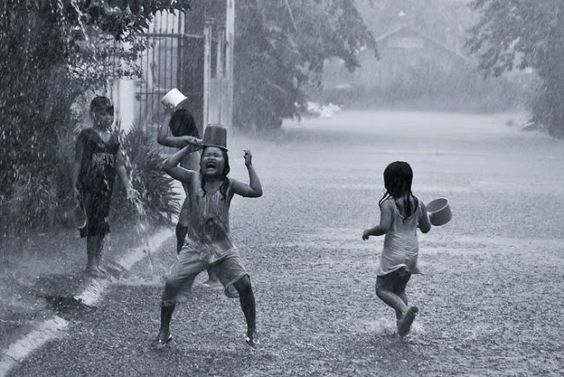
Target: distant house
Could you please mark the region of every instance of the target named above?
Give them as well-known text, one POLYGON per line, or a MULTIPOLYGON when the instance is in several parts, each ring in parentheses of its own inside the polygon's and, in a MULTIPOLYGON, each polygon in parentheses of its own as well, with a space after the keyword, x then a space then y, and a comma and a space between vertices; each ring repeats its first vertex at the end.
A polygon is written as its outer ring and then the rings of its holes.
POLYGON ((415 98, 421 96, 444 96, 454 91, 467 90, 479 76, 475 73, 473 62, 465 56, 442 43, 408 26, 402 26, 376 38, 378 51, 380 59, 376 58, 374 52, 366 49, 360 52, 358 56, 361 66, 353 72, 349 72, 341 61, 331 61, 326 64, 323 77, 324 89, 331 91, 346 90, 372 94, 376 96, 391 98, 415 98))

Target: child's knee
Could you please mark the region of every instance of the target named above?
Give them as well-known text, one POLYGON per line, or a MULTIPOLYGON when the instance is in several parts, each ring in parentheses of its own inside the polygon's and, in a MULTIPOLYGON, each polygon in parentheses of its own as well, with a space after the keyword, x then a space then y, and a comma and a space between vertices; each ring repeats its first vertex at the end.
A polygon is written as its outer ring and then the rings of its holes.
POLYGON ((250 279, 248 275, 245 275, 234 283, 234 286, 240 295, 242 295, 252 293, 252 287, 250 279))
POLYGON ((382 298, 382 297, 386 291, 381 285, 376 284, 375 291, 376 291, 376 295, 380 298, 382 298))
POLYGON ((179 280, 172 276, 168 276, 165 281, 165 291, 175 291, 179 289, 180 288, 180 284, 179 280))

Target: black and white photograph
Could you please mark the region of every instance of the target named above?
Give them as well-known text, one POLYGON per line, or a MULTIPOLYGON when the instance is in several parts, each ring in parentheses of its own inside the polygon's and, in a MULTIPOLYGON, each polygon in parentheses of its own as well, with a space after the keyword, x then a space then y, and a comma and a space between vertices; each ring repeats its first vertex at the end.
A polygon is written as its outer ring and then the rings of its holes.
POLYGON ((183 376, 267 377, 273 376, 494 377, 564 376, 564 0, 1 0, 0 5, 0 377, 183 376))

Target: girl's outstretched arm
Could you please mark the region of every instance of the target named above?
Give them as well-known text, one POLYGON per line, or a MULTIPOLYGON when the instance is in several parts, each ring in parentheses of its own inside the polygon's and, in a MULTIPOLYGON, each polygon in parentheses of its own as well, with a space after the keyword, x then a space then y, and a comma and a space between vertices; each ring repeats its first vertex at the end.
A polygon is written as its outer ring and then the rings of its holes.
POLYGON ((430 231, 431 227, 431 226, 428 213, 425 205, 422 201, 421 204, 421 211, 418 223, 418 226, 422 233, 426 233, 430 231))
POLYGON ((367 240, 371 236, 378 236, 383 235, 387 233, 391 227, 392 223, 392 218, 393 210, 389 201, 390 200, 385 200, 382 204, 380 209, 381 211, 380 224, 372 228, 365 230, 362 237, 363 240, 367 240))
POLYGON ((163 165, 163 169, 172 177, 182 182, 186 183, 190 183, 195 173, 182 167, 178 166, 179 164, 185 156, 187 154, 191 152, 192 146, 188 145, 181 149, 165 160, 163 165))
POLYGON ((234 194, 238 194, 244 197, 260 197, 263 193, 261 184, 257 174, 252 164, 252 155, 250 150, 245 150, 245 156, 244 154, 245 164, 247 167, 249 175, 249 183, 248 185, 238 181, 232 179, 232 189, 234 194))

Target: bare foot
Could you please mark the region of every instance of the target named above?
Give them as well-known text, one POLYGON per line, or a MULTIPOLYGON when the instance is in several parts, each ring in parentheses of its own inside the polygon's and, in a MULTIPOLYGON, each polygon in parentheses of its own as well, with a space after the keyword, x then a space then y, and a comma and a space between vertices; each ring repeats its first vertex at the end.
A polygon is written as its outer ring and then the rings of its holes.
POLYGON ((255 330, 249 330, 248 329, 247 334, 245 339, 247 344, 253 348, 256 348, 260 343, 258 336, 255 330))
POLYGON ((398 332, 399 336, 404 336, 408 334, 410 330, 412 324, 418 311, 418 308, 414 306, 410 306, 397 322, 398 332))
POLYGON ((170 330, 163 330, 161 329, 157 337, 154 342, 154 347, 157 349, 162 349, 168 345, 172 340, 173 338, 169 331, 170 330))

